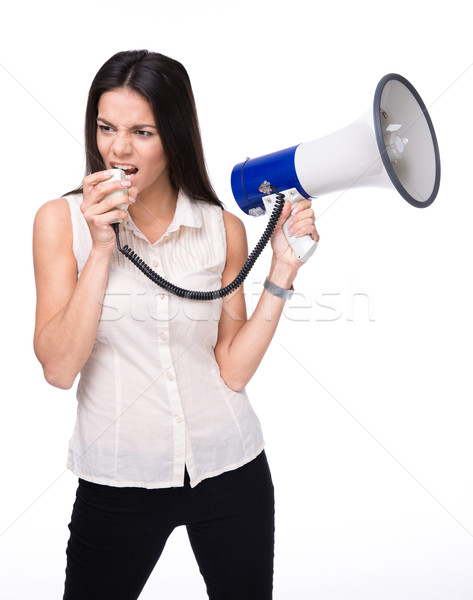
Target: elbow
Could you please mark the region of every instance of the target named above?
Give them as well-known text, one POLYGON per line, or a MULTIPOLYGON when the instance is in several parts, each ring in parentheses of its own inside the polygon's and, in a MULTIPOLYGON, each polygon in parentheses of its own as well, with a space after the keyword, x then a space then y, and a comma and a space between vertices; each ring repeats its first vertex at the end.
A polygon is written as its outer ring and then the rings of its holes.
POLYGON ((227 372, 221 370, 221 377, 228 388, 235 392, 240 392, 244 390, 247 383, 247 381, 239 377, 237 373, 233 373, 227 372))
POLYGON ((241 382, 234 380, 235 381, 223 379, 226 385, 226 386, 235 392, 240 392, 244 391, 245 387, 245 384, 241 382))
POLYGON ((245 389, 245 385, 237 382, 229 382, 225 381, 226 384, 228 388, 235 392, 241 392, 245 389))
POLYGON ((69 389, 73 386, 77 373, 72 374, 67 372, 67 369, 57 363, 59 362, 51 358, 53 357, 44 356, 38 347, 38 345, 35 340, 34 349, 36 356, 42 367, 44 377, 47 383, 54 387, 65 390, 69 389))
POLYGON ((43 372, 46 382, 52 386, 63 390, 67 390, 71 389, 75 381, 75 377, 69 376, 60 369, 56 369, 49 367, 43 366, 43 372))
POLYGON ((240 392, 244 390, 250 378, 245 370, 237 366, 235 361, 229 356, 228 352, 223 352, 221 348, 215 348, 215 356, 221 378, 227 387, 236 392, 240 392))
POLYGON ((48 384, 54 387, 64 390, 68 390, 72 388, 74 380, 67 379, 53 375, 45 374, 45 378, 48 384))

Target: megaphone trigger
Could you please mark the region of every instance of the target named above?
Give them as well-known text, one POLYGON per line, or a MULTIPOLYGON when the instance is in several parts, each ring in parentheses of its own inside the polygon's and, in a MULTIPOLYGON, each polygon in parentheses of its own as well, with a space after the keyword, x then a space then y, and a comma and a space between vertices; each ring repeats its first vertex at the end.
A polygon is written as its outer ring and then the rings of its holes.
MULTIPOLYGON (((297 259, 302 262, 306 262, 310 258, 317 248, 317 242, 314 241, 310 235, 306 235, 300 237, 290 234, 288 230, 288 224, 292 217, 290 215, 283 224, 282 228, 286 238, 297 259)), ((283 191, 279 194, 283 194, 287 202, 290 202, 292 207, 305 198, 298 193, 297 189, 293 188, 293 189, 283 191)), ((263 196, 262 200, 267 213, 271 214, 274 208, 277 194, 271 194, 269 195, 263 196)))

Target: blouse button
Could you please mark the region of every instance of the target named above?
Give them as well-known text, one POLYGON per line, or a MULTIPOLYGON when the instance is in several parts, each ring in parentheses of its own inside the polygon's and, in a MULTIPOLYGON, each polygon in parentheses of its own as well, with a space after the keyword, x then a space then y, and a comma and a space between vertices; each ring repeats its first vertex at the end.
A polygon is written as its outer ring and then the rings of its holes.
POLYGON ((168 338, 166 333, 162 332, 161 332, 159 336, 161 340, 166 341, 168 338))
POLYGON ((174 380, 174 376, 171 372, 167 372, 166 375, 166 377, 168 381, 172 381, 174 380))
POLYGON ((152 264, 154 268, 158 267, 158 260, 154 260, 152 264))

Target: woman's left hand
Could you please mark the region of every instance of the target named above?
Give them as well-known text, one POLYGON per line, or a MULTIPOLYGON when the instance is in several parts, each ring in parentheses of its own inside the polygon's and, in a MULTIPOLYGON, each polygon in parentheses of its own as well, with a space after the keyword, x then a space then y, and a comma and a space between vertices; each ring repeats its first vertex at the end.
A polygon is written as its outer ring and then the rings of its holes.
POLYGON ((282 226, 289 217, 288 232, 292 235, 298 236, 310 235, 314 241, 318 242, 320 238, 315 226, 315 217, 314 212, 311 207, 311 200, 304 199, 298 202, 293 209, 290 200, 286 202, 271 239, 271 243, 274 255, 274 259, 296 271, 303 263, 297 259, 285 236, 282 226))

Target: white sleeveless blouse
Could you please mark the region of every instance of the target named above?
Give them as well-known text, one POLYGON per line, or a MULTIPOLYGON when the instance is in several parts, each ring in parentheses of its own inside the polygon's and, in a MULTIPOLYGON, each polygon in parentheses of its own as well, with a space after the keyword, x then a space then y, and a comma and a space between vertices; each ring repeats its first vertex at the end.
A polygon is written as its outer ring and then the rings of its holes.
MULTIPOLYGON (((182 486, 186 466, 193 487, 204 479, 236 468, 254 459, 264 447, 260 425, 245 392, 233 392, 222 380, 214 353, 222 301, 193 301, 165 293, 115 249, 110 264, 108 284, 93 351, 81 372, 77 392, 78 407, 76 424, 69 448, 68 468, 79 477, 96 483, 120 487, 164 488, 182 486)), ((122 246, 128 245, 161 276, 186 289, 211 290, 220 288, 226 257, 226 241, 222 209, 209 203, 192 201, 180 192, 173 221, 162 238, 152 246, 130 219, 121 226, 120 239, 122 246)), ((91 236, 79 207, 83 196, 76 194, 66 197, 70 207, 73 231, 73 249, 80 275, 91 249, 91 236)))

